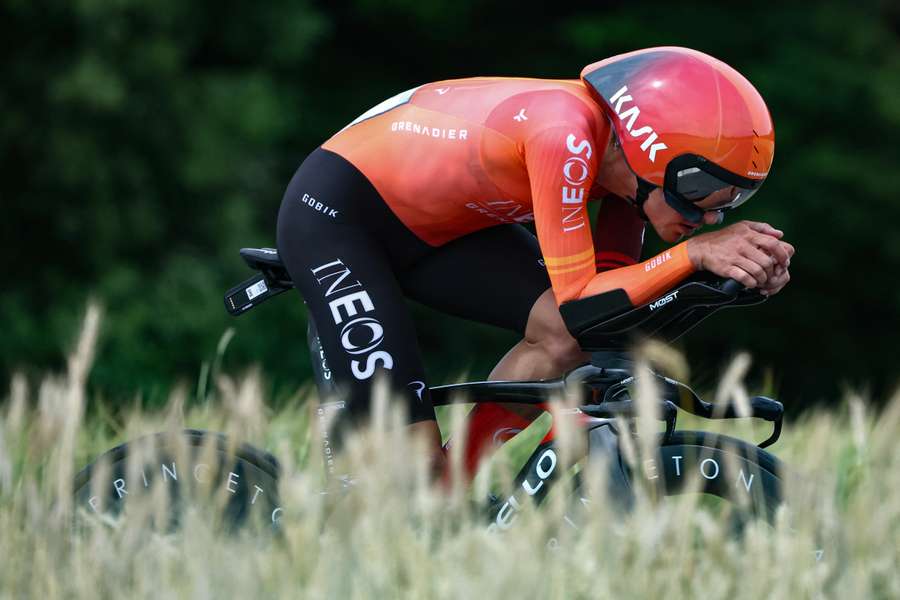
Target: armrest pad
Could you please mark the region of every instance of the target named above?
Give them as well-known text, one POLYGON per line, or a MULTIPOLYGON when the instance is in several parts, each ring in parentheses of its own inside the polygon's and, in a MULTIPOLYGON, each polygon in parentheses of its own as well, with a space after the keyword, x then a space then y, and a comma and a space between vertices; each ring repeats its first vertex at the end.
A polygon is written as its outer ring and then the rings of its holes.
POLYGON ((619 288, 614 290, 586 298, 572 301, 560 305, 560 312, 568 330, 577 339, 580 333, 589 327, 605 320, 624 313, 634 308, 627 294, 623 289, 619 288))

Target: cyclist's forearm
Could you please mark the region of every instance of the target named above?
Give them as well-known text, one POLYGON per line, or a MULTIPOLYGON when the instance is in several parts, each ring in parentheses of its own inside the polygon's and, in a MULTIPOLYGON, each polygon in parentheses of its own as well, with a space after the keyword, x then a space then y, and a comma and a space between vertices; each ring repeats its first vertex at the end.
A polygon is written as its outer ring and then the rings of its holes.
POLYGON ((695 268, 688 254, 686 241, 668 250, 664 251, 652 258, 641 263, 600 273, 593 277, 578 296, 584 298, 617 289, 623 289, 634 305, 643 304, 664 293, 673 287, 680 281, 695 272, 695 268))

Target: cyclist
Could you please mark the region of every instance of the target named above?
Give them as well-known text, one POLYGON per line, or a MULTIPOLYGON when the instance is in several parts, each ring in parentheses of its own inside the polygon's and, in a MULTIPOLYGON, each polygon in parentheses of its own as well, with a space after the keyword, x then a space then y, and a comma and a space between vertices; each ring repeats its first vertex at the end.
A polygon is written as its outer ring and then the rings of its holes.
POLYGON ((413 431, 426 437, 439 457, 440 441, 413 322, 403 298, 410 298, 449 314, 514 330, 524 336, 491 371, 490 379, 522 380, 555 377, 587 360, 560 316, 559 305, 620 288, 635 306, 657 297, 694 271, 707 270, 772 295, 788 283, 792 248, 770 224, 745 221, 683 241, 703 225, 720 223, 724 214, 753 196, 768 175, 774 152, 774 128, 764 101, 754 87, 734 69, 706 54, 683 48, 661 46, 616 56, 586 66, 579 81, 485 77, 429 83, 402 93, 370 109, 310 154, 297 171, 286 190, 278 217, 277 242, 279 253, 314 320, 330 378, 344 399, 337 405, 340 420, 351 422, 367 414, 373 382, 384 374, 395 395, 405 398, 413 431), (639 263, 646 223, 673 248, 639 263), (586 209, 588 200, 601 200, 593 228, 586 209), (521 224, 534 221, 536 237, 521 224))

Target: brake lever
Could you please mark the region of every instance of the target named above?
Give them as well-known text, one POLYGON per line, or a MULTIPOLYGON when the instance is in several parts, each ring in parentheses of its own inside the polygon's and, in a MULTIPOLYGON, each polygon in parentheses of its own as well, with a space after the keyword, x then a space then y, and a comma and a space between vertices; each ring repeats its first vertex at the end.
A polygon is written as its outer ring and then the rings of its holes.
POLYGON ((750 401, 752 416, 773 422, 773 431, 769 438, 757 445, 762 449, 775 443, 779 439, 782 428, 784 413, 784 407, 782 403, 774 399, 763 396, 754 396, 750 401))
POLYGON ((729 419, 746 417, 753 418, 759 418, 773 423, 773 432, 767 439, 757 445, 761 448, 765 448, 775 443, 779 439, 782 430, 784 411, 783 404, 774 399, 763 396, 755 396, 750 399, 750 415, 739 414, 734 404, 722 406, 704 401, 687 385, 669 378, 661 377, 669 385, 669 389, 675 392, 673 401, 672 396, 667 396, 669 400, 684 410, 708 419, 729 419), (691 400, 691 407, 685 407, 682 403, 682 396, 681 391, 685 391, 691 400))

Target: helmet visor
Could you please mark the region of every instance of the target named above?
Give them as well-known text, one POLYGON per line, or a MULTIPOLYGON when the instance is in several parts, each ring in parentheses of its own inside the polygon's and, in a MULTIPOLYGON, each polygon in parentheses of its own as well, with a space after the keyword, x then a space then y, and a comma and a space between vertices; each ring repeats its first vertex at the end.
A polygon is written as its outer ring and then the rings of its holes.
POLYGON ((714 210, 734 208, 745 202, 755 193, 757 188, 747 188, 724 181, 712 174, 703 171, 700 167, 695 166, 674 171, 674 182, 667 181, 666 187, 677 195, 705 210, 714 210))
POLYGON ((686 202, 694 204, 701 210, 710 211, 734 208, 747 201, 760 187, 764 179, 752 179, 738 175, 700 156, 685 154, 672 159, 666 169, 664 187, 667 192, 686 202))

